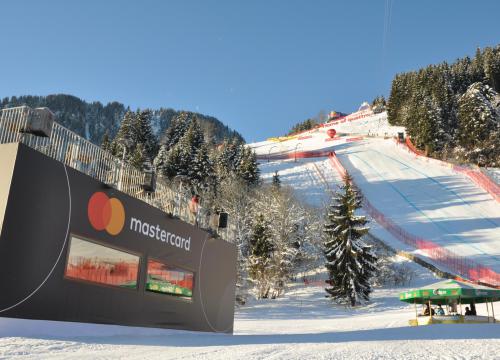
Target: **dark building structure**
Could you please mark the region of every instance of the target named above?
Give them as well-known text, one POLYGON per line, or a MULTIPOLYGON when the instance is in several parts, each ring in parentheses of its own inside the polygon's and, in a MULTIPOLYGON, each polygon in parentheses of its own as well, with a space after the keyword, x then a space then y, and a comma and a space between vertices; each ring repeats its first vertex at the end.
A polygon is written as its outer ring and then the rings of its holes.
POLYGON ((211 237, 209 233, 180 220, 168 217, 164 212, 92 178, 23 144, 14 143, 0 145, 0 317, 84 322, 232 333, 233 329, 236 270, 236 247, 228 242, 211 237))

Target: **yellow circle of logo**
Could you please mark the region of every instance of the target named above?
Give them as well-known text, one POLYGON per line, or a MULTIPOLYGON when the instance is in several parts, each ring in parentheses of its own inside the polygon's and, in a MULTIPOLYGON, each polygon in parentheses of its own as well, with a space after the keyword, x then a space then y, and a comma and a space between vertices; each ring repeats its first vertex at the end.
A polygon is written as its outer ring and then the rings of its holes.
POLYGON ((96 192, 90 197, 88 205, 88 219, 93 228, 98 231, 105 230, 111 235, 116 235, 120 233, 123 228, 125 221, 125 211, 122 202, 115 198, 109 198, 104 192, 96 192))

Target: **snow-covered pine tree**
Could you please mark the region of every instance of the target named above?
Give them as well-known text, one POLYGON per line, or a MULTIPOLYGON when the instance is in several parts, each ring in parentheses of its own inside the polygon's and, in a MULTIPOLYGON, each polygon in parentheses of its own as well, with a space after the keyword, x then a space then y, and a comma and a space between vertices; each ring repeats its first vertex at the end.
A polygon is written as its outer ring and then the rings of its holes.
POLYGON ((191 142, 193 149, 197 151, 205 142, 203 130, 202 130, 198 120, 196 116, 195 115, 192 119, 187 131, 191 133, 192 133, 192 140, 191 142))
POLYGON ((384 97, 385 96, 377 96, 372 102, 371 106, 374 113, 377 114, 382 112, 385 111, 386 105, 386 101, 384 97))
POLYGON ((443 136, 441 122, 441 118, 438 110, 435 104, 429 96, 424 96, 419 103, 417 114, 418 124, 418 131, 417 144, 424 149, 427 155, 430 155, 435 149, 439 149, 443 144, 440 140, 443 136))
POLYGON ((318 266, 324 265, 323 245, 321 233, 322 233, 324 221, 323 212, 316 208, 304 208, 302 209, 304 220, 298 223, 295 234, 295 239, 294 243, 297 249, 297 253, 295 257, 293 266, 294 270, 294 275, 297 276, 311 270, 319 268, 318 266))
POLYGON ((293 275, 295 261, 298 254, 298 246, 301 241, 298 230, 304 223, 305 218, 303 209, 300 204, 295 198, 291 188, 281 188, 271 187, 269 191, 264 190, 264 196, 261 200, 260 206, 264 210, 267 204, 267 219, 273 224, 271 229, 273 249, 274 248, 272 259, 273 269, 273 285, 271 297, 275 298, 279 297, 284 293, 286 284, 293 275))
POLYGON ((272 183, 273 187, 279 189, 281 186, 281 181, 279 176, 278 171, 274 171, 276 172, 273 174, 272 183))
POLYGON ((161 145, 157 154, 153 161, 153 165, 155 170, 157 174, 164 176, 165 176, 166 172, 166 166, 167 150, 165 145, 161 145))
POLYGON ((135 114, 135 118, 133 124, 134 132, 134 136, 136 144, 142 144, 143 149, 146 155, 151 158, 155 155, 158 150, 157 139, 153 132, 151 125, 151 110, 142 110, 144 111, 137 110, 135 114))
POLYGON ((357 191, 352 184, 352 178, 346 172, 344 183, 333 198, 333 202, 329 207, 327 215, 327 221, 324 228, 325 237, 324 250, 329 278, 330 287, 325 290, 334 301, 352 306, 368 300, 371 292, 370 279, 375 271, 376 257, 371 251, 371 247, 362 242, 362 237, 368 233, 369 228, 365 226, 367 222, 366 218, 355 214, 356 209, 361 208, 361 198, 357 191))
POLYGON ((274 250, 274 247, 271 241, 271 231, 270 226, 263 214, 258 214, 252 229, 252 233, 250 239, 249 273, 250 277, 257 287, 259 299, 268 298, 272 283, 273 272, 272 259, 272 254, 274 250))
POLYGON ((202 143, 200 147, 197 149, 190 166, 188 175, 191 181, 193 188, 196 192, 203 192, 209 190, 213 184, 214 179, 213 166, 209 157, 209 153, 208 148, 206 144, 202 143))
POLYGON ((150 162, 150 161, 144 146, 142 143, 138 143, 130 159, 130 164, 136 168, 142 171, 145 169, 145 164, 150 162))
POLYGON ((218 147, 214 155, 214 168, 218 178, 220 182, 232 176, 234 173, 232 161, 235 153, 235 149, 229 140, 226 138, 218 147))
MULTIPOLYGON (((311 239, 307 213, 306 209, 295 197, 293 192, 290 188, 284 187, 278 188, 269 184, 269 186, 250 188, 253 189, 253 212, 258 215, 253 217, 257 219, 259 214, 265 214, 267 222, 271 224, 270 233, 270 241, 274 249, 268 270, 268 277, 271 281, 271 285, 269 295, 272 299, 280 296, 284 293, 286 283, 297 274, 297 270, 295 266, 298 260, 299 252, 307 249, 305 243, 311 239)), ((321 232, 321 228, 316 228, 316 235, 321 232)))
POLYGON ((107 130, 103 136, 102 142, 101 144, 101 148, 106 151, 110 151, 111 149, 111 142, 110 138, 109 133, 107 130))
POLYGON ((252 214, 253 202, 255 197, 254 190, 246 188, 240 179, 233 177, 227 179, 213 187, 217 188, 216 196, 217 198, 217 206, 229 213, 231 226, 231 231, 233 235, 233 240, 238 250, 238 258, 236 292, 236 296, 238 303, 244 303, 246 300, 251 281, 249 281, 248 269, 248 260, 251 253, 250 241, 253 229, 253 219, 252 214))
POLYGON ((479 82, 471 85, 464 94, 459 98, 459 107, 458 116, 459 122, 458 135, 459 143, 462 148, 462 156, 467 160, 475 163, 481 166, 496 166, 500 165, 500 95, 488 86, 479 82))
POLYGON ((161 143, 166 146, 167 150, 172 149, 180 140, 187 130, 190 124, 191 120, 189 113, 185 112, 180 112, 173 118, 163 137, 163 141, 161 143))
POLYGON ((163 167, 164 171, 161 175, 171 178, 175 177, 176 175, 180 175, 187 176, 189 169, 188 170, 189 162, 189 155, 185 147, 183 147, 181 142, 179 142, 171 149, 167 152, 165 162, 163 167))
POLYGON ((259 175, 260 171, 259 170, 256 156, 252 149, 248 147, 242 147, 241 152, 241 159, 238 166, 237 171, 238 176, 244 180, 248 186, 258 185, 260 179, 259 175))
POLYGON ((135 135, 134 128, 135 114, 129 110, 125 114, 117 134, 113 140, 111 146, 113 150, 113 154, 121 159, 123 156, 123 152, 126 151, 126 160, 130 159, 135 148, 135 135))
POLYGON ((483 60, 486 81, 495 91, 500 92, 500 44, 495 48, 486 48, 484 51, 484 62, 483 60))
POLYGON ((203 133, 195 117, 191 122, 187 130, 172 148, 168 148, 168 144, 162 144, 159 153, 155 159, 154 164, 159 174, 171 178, 177 175, 183 175, 190 176, 195 174, 196 172, 191 169, 195 157, 201 147, 204 144, 203 133))

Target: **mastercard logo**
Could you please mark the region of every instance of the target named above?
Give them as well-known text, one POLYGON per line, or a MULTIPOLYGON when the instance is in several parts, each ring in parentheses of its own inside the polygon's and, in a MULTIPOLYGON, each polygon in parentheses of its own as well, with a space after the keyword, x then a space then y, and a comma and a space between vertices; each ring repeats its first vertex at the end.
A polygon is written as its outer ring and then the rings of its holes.
POLYGON ((125 221, 125 211, 122 202, 115 198, 109 198, 104 192, 96 192, 90 197, 88 204, 88 218, 90 223, 94 229, 99 231, 106 230, 107 233, 111 235, 116 235, 120 233, 123 228, 125 221))

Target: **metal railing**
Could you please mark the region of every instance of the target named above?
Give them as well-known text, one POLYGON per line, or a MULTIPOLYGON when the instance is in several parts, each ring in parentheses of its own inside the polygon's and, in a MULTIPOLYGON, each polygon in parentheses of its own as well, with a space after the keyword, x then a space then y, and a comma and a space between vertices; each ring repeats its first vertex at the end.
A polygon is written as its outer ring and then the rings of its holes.
MULTIPOLYGON (((50 137, 43 137, 30 134, 24 131, 28 128, 30 116, 36 116, 36 110, 26 106, 0 110, 0 144, 20 142, 42 153, 75 169, 155 207, 184 221, 192 223, 195 219, 189 210, 190 198, 182 193, 182 183, 178 184, 168 181, 161 177, 156 180, 156 189, 153 193, 144 191, 143 186, 146 180, 146 174, 127 163, 115 157, 110 153, 57 123, 53 123, 50 137)), ((213 223, 211 214, 208 209, 200 207, 196 219, 198 226, 205 229, 210 229, 226 241, 231 241, 228 229, 220 231, 213 223)))

